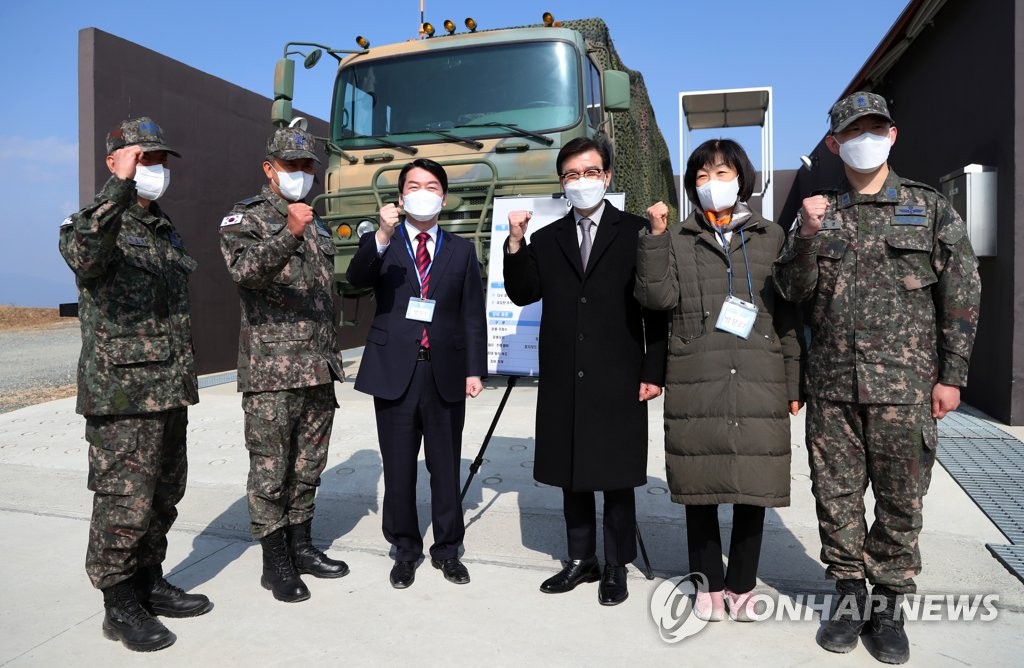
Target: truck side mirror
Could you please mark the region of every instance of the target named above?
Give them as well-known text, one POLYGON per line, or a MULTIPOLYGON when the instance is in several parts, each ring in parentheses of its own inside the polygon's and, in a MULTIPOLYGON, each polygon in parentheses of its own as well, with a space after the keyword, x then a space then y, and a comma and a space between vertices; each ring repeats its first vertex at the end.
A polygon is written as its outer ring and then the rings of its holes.
POLYGON ((603 101, 605 110, 610 112, 625 111, 629 109, 630 103, 630 88, 629 75, 625 72, 614 70, 604 70, 603 75, 604 90, 603 101))
POLYGON ((295 62, 287 58, 280 58, 276 64, 274 78, 274 101, 272 107, 272 122, 276 125, 285 126, 292 120, 292 99, 294 91, 294 74, 295 62))
POLYGON ((304 68, 309 69, 313 68, 318 62, 322 56, 323 52, 321 49, 315 49, 306 56, 304 60, 304 68))

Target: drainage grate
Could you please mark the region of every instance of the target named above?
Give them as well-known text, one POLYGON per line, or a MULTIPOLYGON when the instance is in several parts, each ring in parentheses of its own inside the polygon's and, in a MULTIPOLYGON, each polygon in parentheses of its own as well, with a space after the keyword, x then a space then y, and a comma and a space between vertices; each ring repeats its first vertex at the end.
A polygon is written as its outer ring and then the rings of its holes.
POLYGON ((1013 436, 995 427, 984 421, 961 412, 952 412, 938 422, 938 429, 940 437, 970 438, 987 438, 1003 440, 1016 440, 1013 436))
POLYGON ((995 557, 999 561, 1011 572, 1024 583, 1024 550, 1024 546, 1014 545, 1010 546, 1006 545, 999 545, 987 544, 986 546, 995 557))
POLYGON ((995 557, 1020 580, 1024 581, 1024 444, 1012 436, 979 419, 956 411, 939 422, 939 446, 937 457, 940 463, 983 512, 1009 540, 1013 545, 986 545, 995 557))
POLYGON ((222 373, 204 376, 198 379, 198 388, 201 389, 217 385, 233 382, 237 381, 237 371, 231 371, 222 373))

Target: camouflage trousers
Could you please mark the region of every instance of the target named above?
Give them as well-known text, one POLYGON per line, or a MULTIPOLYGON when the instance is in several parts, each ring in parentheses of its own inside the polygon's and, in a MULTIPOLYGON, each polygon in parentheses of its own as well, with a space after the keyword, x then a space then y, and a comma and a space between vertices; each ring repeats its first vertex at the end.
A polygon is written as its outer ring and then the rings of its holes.
POLYGON ((160 565, 165 558, 167 545, 166 536, 177 516, 176 506, 185 493, 187 470, 186 447, 187 409, 181 408, 145 415, 119 416, 94 416, 86 418, 86 439, 89 444, 88 489, 94 492, 93 506, 86 560, 86 571, 94 587, 103 589, 129 578, 140 568, 160 565))
POLYGON ((834 402, 812 397, 808 402, 806 429, 812 484, 822 545, 821 559, 827 566, 826 576, 833 579, 866 578, 874 585, 882 585, 896 592, 913 593, 917 590, 912 578, 922 570, 918 539, 923 523, 923 498, 929 487, 937 442, 937 429, 929 404, 899 405, 875 405, 834 402), (869 530, 865 518, 865 493, 869 481, 874 495, 874 521, 869 530))
POLYGON ((313 517, 315 492, 320 483, 320 476, 326 464, 334 414, 337 406, 332 382, 318 386, 254 393, 244 393, 242 403, 245 416, 245 438, 250 457, 250 469, 247 486, 247 494, 252 536, 258 540, 286 526, 305 522, 313 517))

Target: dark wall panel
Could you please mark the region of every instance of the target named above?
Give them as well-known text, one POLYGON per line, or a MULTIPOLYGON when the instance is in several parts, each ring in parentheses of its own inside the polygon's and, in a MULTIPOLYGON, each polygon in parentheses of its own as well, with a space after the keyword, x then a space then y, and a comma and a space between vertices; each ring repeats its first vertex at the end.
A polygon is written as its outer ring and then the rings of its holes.
MULTIPOLYGON (((1024 424, 1024 262, 1017 262, 1020 249, 1024 249, 1024 222, 1021 218, 1024 207, 1024 169, 1009 168, 1000 178, 999 188, 1000 226, 998 243, 1003 244, 1012 239, 1012 246, 1008 249, 1013 272, 1005 278, 1012 278, 1012 288, 1006 314, 999 314, 999 321, 1008 322, 1012 332, 1012 341, 1009 354, 1003 353, 1003 364, 1010 366, 1010 424, 1024 424)), ((1013 28, 1013 38, 1006 55, 1012 59, 1011 68, 1012 86, 1007 87, 1003 104, 1012 105, 1013 132, 1008 134, 1003 140, 1013 148, 1013 166, 1017 163, 1016 157, 1024 156, 1024 133, 1018 129, 1024 128, 1024 87, 1020 80, 1021 68, 1024 63, 1024 0, 1014 0, 1011 19, 1005 22, 1013 28)))
MULTIPOLYGON (((150 116, 163 128, 167 142, 183 156, 171 159, 172 184, 160 202, 200 265, 190 284, 197 362, 200 374, 235 368, 240 314, 236 288, 228 276, 219 248, 218 226, 235 201, 257 194, 266 180, 261 168, 266 140, 273 128, 269 120, 271 100, 125 40, 90 27, 79 33, 80 201, 90 202, 109 175, 104 162, 106 133, 126 117, 150 116)), ((365 339, 367 305, 360 308, 362 327, 342 329, 343 347, 360 346, 365 339)), ((327 136, 327 122, 296 111, 310 120, 310 131, 319 136, 327 136)), ((355 304, 346 303, 346 318, 356 314, 355 304)), ((267 81, 269 90, 274 63, 267 63, 267 81)))

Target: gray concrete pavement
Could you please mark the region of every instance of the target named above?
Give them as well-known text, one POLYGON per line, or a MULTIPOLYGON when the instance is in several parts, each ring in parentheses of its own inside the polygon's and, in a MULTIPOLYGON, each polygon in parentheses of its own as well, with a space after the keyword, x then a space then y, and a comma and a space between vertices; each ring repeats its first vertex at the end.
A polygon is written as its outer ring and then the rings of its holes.
MULTIPOLYGON (((357 665, 521 664, 580 665, 680 665, 702 660, 782 665, 878 666, 862 646, 846 656, 827 654, 813 642, 820 622, 771 619, 753 624, 718 622, 675 645, 662 641, 648 608, 651 595, 662 579, 687 573, 681 507, 669 502, 664 477, 660 399, 651 406, 649 485, 637 491, 639 523, 658 579, 647 582, 636 568, 630 568, 630 599, 613 609, 597 605, 597 585, 583 585, 567 595, 547 596, 537 591, 541 581, 559 568, 564 549, 559 490, 535 484, 532 478, 534 381, 522 381, 514 390, 466 502, 467 533, 464 558, 473 578, 468 586, 451 585, 426 562, 420 566, 414 586, 399 592, 388 585, 389 549, 381 534, 379 512, 383 486, 371 399, 354 391, 351 383, 336 386, 339 402, 330 457, 319 494, 313 537, 334 557, 347 560, 353 572, 339 581, 305 578, 313 598, 300 604, 281 604, 259 586, 260 550, 249 540, 245 490, 248 461, 243 439, 240 400, 233 383, 206 388, 189 416, 190 483, 172 534, 166 567, 175 583, 210 595, 216 607, 202 618, 164 620, 178 636, 174 646, 153 654, 135 654, 101 636, 102 600, 83 574, 91 495, 85 488, 86 466, 83 419, 75 414, 73 397, 0 415, 0 521, 6 562, 1 570, 0 665, 284 665, 306 660, 357 665)), ((936 466, 921 541, 926 571, 917 579, 922 593, 999 595, 998 615, 994 621, 921 621, 908 624, 914 665, 1019 665, 1024 651, 1024 587, 987 553, 985 542, 1008 542, 940 466, 936 466)), ((809 485, 801 415, 793 420, 792 507, 769 511, 757 593, 788 599, 831 592, 817 557, 819 545, 809 485)), ((463 471, 475 457, 505 387, 500 377, 467 408, 463 471)), ((429 532, 429 492, 421 459, 420 524, 429 532)), ((358 355, 348 354, 347 371, 358 373, 358 355)))

